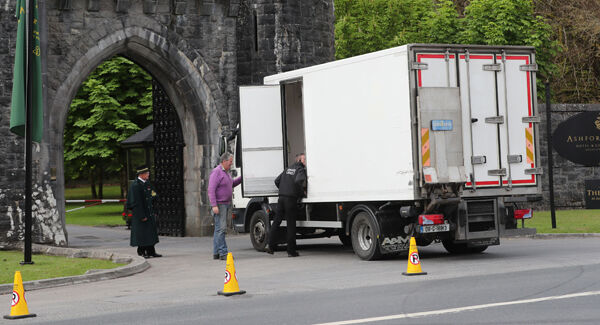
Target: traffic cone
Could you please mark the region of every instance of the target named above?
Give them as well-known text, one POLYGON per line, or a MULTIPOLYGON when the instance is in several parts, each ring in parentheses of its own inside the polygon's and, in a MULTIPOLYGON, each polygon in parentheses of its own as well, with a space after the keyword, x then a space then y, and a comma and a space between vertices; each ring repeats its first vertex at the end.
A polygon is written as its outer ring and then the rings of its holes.
POLYGON ((4 318, 7 319, 17 319, 31 317, 35 317, 37 314, 29 314, 27 305, 24 294, 25 294, 22 282, 22 279, 20 271, 16 271, 14 278, 14 284, 11 303, 11 310, 10 315, 5 315, 4 318))
POLYGON ((239 294, 243 294, 247 292, 239 289, 237 280, 234 263, 233 256, 230 251, 227 256, 226 267, 225 274, 224 287, 223 291, 218 291, 219 295, 229 296, 239 294))
POLYGON ((408 258, 407 271, 401 274, 409 276, 416 275, 424 275, 428 272, 422 272, 419 255, 417 249, 416 241, 414 237, 411 237, 408 258))

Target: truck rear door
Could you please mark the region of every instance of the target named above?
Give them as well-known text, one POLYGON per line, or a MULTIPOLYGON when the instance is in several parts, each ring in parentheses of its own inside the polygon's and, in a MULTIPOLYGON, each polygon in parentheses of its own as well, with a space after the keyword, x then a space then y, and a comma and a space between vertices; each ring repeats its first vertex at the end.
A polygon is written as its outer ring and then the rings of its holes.
POLYGON ((445 52, 419 52, 415 54, 418 88, 435 87, 460 87, 464 152, 464 165, 468 180, 466 186, 472 188, 482 188, 503 187, 508 188, 537 185, 537 165, 534 145, 535 139, 533 124, 536 120, 533 110, 534 84, 532 74, 535 70, 534 59, 531 54, 524 53, 514 54, 495 51, 471 53, 466 49, 452 49, 445 52))
POLYGON ((534 146, 533 115, 532 99, 533 101, 532 87, 533 87, 530 68, 536 69, 530 64, 532 60, 531 55, 513 55, 505 54, 496 56, 496 61, 502 63, 503 70, 497 74, 498 80, 498 94, 499 110, 505 117, 505 123, 500 129, 501 150, 502 166, 506 166, 507 174, 502 181, 504 187, 535 185, 537 181, 535 173, 536 164, 534 146))
POLYGON ((461 90, 461 99, 464 125, 463 134, 465 138, 465 167, 469 180, 466 185, 471 188, 474 182, 477 187, 495 187, 500 186, 502 173, 500 154, 499 125, 503 122, 497 111, 496 76, 492 68, 496 68, 493 53, 471 55, 467 52, 459 55, 459 74, 461 90))
POLYGON ((275 179, 283 169, 284 165, 283 158, 283 139, 281 109, 281 95, 279 86, 249 86, 240 88, 240 120, 242 163, 242 184, 243 196, 247 197, 264 196, 276 196, 278 191, 274 183, 275 179))

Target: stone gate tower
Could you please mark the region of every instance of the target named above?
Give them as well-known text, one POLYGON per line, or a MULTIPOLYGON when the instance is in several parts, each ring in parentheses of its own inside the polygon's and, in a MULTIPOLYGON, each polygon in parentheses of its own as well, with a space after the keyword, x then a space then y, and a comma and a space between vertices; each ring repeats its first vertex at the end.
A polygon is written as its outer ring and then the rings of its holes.
MULTIPOLYGON (((334 0, 38 0, 41 28, 44 107, 44 131, 42 144, 34 145, 34 221, 33 242, 57 245, 67 245, 68 236, 65 229, 63 134, 70 103, 83 81, 103 61, 117 55, 126 56, 147 70, 162 85, 178 115, 185 144, 183 151, 184 168, 185 234, 191 236, 208 235, 212 230, 206 191, 209 173, 217 159, 217 142, 220 135, 229 131, 239 121, 237 85, 259 84, 266 75, 334 60, 334 0)), ((21 240, 23 231, 22 225, 24 193, 23 140, 8 132, 16 31, 15 0, 0 2, 0 154, 5 158, 0 161, 0 243, 21 240)))

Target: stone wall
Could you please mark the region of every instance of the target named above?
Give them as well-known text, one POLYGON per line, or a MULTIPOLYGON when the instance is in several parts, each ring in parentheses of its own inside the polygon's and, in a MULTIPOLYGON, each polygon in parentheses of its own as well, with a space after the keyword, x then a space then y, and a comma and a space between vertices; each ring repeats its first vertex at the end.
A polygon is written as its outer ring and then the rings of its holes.
POLYGON ((307 0, 299 1, 244 0, 241 4, 239 21, 237 30, 238 36, 238 81, 240 85, 252 85, 261 84, 265 76, 327 62, 334 60, 334 10, 333 1, 307 0))
MULTIPOLYGON (((553 151, 553 171, 555 206, 558 208, 585 208, 584 189, 585 191, 584 181, 592 179, 600 179, 600 167, 585 167, 576 164, 562 157, 553 151)), ((536 204, 536 208, 549 209, 549 192, 548 151, 546 116, 546 107, 543 103, 538 105, 539 113, 543 119, 539 129, 541 161, 541 166, 544 170, 542 177, 543 201, 536 204)), ((578 113, 585 111, 600 111, 600 105, 596 104, 551 104, 551 120, 552 130, 554 131, 559 123, 578 113)))

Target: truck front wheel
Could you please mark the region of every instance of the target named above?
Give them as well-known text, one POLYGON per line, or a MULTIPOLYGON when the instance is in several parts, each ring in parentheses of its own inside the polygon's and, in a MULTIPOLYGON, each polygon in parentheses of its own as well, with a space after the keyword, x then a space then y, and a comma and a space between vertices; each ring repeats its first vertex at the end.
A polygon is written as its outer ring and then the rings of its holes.
POLYGON ((256 250, 261 252, 265 250, 268 243, 268 236, 269 224, 268 217, 265 211, 261 210, 256 210, 253 214, 251 218, 250 225, 250 238, 253 246, 256 250))
POLYGON ((377 231, 377 227, 374 220, 369 216, 367 212, 359 212, 356 216, 352 224, 351 233, 352 246, 355 253, 363 260, 373 260, 379 258, 381 254, 377 240, 378 236, 377 231))

